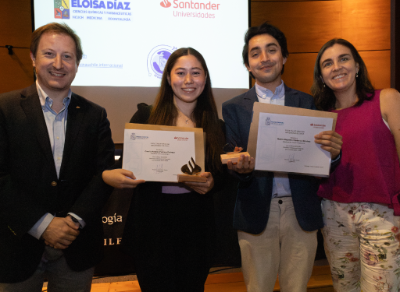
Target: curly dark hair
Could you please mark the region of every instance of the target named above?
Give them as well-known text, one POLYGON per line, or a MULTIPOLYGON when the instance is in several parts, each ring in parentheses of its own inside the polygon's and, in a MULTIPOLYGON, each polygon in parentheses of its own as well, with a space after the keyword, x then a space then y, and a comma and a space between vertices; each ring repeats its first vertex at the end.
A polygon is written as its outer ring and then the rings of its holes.
POLYGON ((374 92, 374 88, 370 82, 367 69, 365 63, 356 49, 351 43, 346 40, 338 38, 335 38, 324 44, 318 53, 314 68, 314 76, 313 84, 311 88, 311 92, 314 97, 314 100, 317 108, 321 110, 331 110, 336 108, 336 98, 332 89, 327 86, 325 86, 321 77, 321 70, 320 63, 322 54, 329 48, 337 44, 344 46, 350 49, 352 55, 355 61, 359 66, 358 76, 356 79, 356 92, 358 99, 356 106, 360 105, 366 100, 371 100, 374 92))
MULTIPOLYGON (((264 23, 256 27, 250 27, 247 31, 244 38, 245 44, 242 51, 243 63, 248 66, 249 62, 248 55, 249 57, 249 43, 252 38, 258 35, 267 34, 275 38, 280 46, 282 55, 286 59, 289 55, 287 47, 287 41, 285 36, 283 32, 278 28, 272 25, 265 21, 264 23)), ((283 74, 284 70, 284 64, 280 73, 283 74)), ((252 77, 255 78, 251 72, 249 72, 252 77)))

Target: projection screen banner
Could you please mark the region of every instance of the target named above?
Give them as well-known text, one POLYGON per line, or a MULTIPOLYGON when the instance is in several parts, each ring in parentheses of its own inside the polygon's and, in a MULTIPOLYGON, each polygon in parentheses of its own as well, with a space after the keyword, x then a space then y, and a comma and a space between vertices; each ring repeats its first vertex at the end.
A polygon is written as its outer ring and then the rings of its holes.
POLYGON ((65 22, 76 31, 82 40, 84 55, 73 85, 78 86, 119 86, 158 87, 165 63, 172 52, 180 47, 193 47, 202 53, 206 60, 213 78, 212 83, 214 88, 248 88, 248 75, 242 64, 241 55, 244 34, 248 26, 247 1, 240 0, 184 1, 173 0, 169 1, 152 0, 140 1, 129 0, 115 1, 91 0, 35 0, 35 28, 50 22, 65 22))
POLYGON ((247 0, 148 0, 144 1, 130 0, 34 0, 34 17, 35 29, 50 22, 64 22, 74 29, 81 39, 84 54, 79 66, 78 72, 73 83, 73 91, 102 106, 107 110, 115 143, 122 143, 124 126, 136 111, 136 105, 141 102, 152 104, 157 93, 166 62, 173 51, 181 47, 192 47, 199 51, 204 57, 210 72, 211 81, 219 113, 223 102, 248 90, 249 84, 249 76, 242 59, 243 38, 249 23, 249 4, 247 0))
POLYGON ((59 22, 68 24, 81 38, 84 54, 79 66, 79 70, 73 83, 73 91, 106 108, 113 133, 114 143, 122 143, 124 123, 128 122, 136 109, 138 102, 153 103, 167 59, 174 50, 181 47, 193 47, 203 55, 207 63, 218 108, 220 114, 222 102, 248 90, 249 84, 249 75, 242 61, 243 38, 249 23, 248 9, 249 5, 248 0, 148 0, 144 1, 130 0, 34 0, 34 17, 35 29, 50 22, 59 22))

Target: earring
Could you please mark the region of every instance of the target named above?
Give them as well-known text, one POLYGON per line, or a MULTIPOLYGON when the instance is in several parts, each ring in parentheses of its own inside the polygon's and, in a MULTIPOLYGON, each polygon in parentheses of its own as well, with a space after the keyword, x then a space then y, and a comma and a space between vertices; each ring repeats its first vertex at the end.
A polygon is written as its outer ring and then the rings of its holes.
POLYGON ((358 78, 358 71, 356 74, 356 78, 358 78))
POLYGON ((320 81, 322 81, 323 85, 324 88, 325 86, 325 84, 321 75, 320 76, 320 81))

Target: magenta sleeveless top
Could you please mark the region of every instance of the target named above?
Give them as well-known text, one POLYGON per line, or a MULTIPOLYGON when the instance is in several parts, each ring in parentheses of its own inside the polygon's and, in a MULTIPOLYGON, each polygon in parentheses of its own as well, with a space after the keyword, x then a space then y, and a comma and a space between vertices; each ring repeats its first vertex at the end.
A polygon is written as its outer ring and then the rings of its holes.
POLYGON ((394 138, 387 126, 383 122, 380 109, 380 91, 375 91, 374 97, 369 101, 364 101, 361 106, 355 106, 340 110, 333 110, 338 114, 336 130, 343 138, 342 153, 341 162, 329 178, 323 180, 318 191, 318 195, 324 198, 342 203, 361 202, 379 203, 387 205, 394 210, 394 215, 400 215, 400 205, 398 199, 400 192, 400 169, 398 156, 396 150, 394 138))

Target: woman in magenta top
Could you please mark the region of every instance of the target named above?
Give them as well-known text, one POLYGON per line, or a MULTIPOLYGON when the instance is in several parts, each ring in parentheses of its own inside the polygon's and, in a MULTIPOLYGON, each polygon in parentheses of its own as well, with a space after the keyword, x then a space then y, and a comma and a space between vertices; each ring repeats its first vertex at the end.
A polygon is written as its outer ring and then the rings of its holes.
POLYGON ((312 89, 316 105, 319 109, 338 113, 336 131, 343 137, 342 156, 340 164, 327 180, 322 181, 318 194, 323 198, 322 205, 325 226, 323 230, 325 249, 331 270, 335 291, 400 291, 400 233, 399 229, 400 219, 400 206, 399 202, 400 188, 400 93, 393 89, 374 90, 368 76, 367 69, 360 55, 352 44, 342 39, 333 39, 326 43, 319 51, 314 69, 314 81, 312 89))

